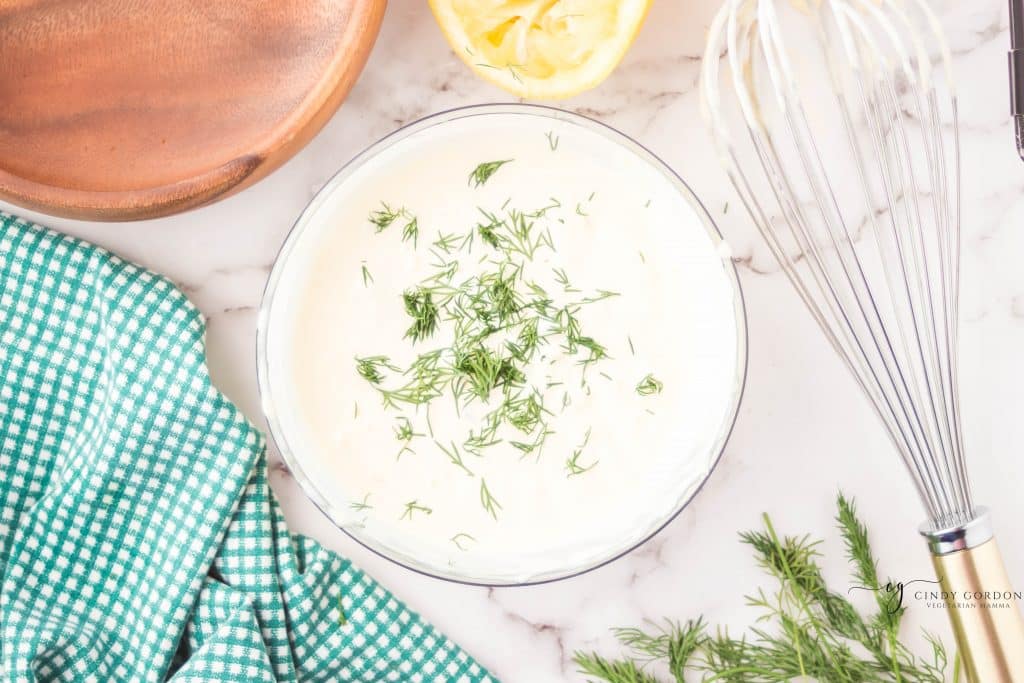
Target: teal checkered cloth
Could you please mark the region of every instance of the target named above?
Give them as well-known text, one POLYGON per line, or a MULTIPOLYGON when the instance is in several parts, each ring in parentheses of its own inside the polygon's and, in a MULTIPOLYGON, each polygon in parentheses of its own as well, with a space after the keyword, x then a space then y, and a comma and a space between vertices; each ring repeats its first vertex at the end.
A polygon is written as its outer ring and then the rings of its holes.
POLYGON ((205 366, 202 316, 170 282, 90 245, 0 213, 0 656, 0 675, 4 680, 71 681, 493 681, 477 663, 346 560, 290 532, 268 484, 263 438, 211 384, 205 366))

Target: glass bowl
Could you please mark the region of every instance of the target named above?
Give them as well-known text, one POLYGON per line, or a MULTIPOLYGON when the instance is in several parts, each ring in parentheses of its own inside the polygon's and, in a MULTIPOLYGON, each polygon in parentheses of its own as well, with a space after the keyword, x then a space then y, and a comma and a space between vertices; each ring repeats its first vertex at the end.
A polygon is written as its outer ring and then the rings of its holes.
POLYGON ((287 466, 307 497, 339 528, 366 548, 408 569, 437 578, 468 584, 490 586, 535 584, 568 578, 594 569, 625 555, 654 536, 678 515, 701 489, 720 459, 736 418, 746 380, 747 354, 746 314, 740 284, 732 261, 723 255, 722 263, 731 291, 732 313, 735 317, 736 348, 735 373, 731 404, 717 429, 717 437, 707 459, 708 467, 699 481, 680 490, 675 504, 653 513, 627 542, 592 553, 584 559, 561 564, 554 557, 547 571, 532 571, 528 575, 467 573, 423 561, 376 537, 354 521, 348 505, 334 504, 325 493, 325 485, 304 466, 302 450, 293 446, 281 420, 282 406, 275 394, 271 372, 272 348, 288 332, 275 325, 275 307, 290 259, 299 243, 314 227, 323 225, 325 203, 365 164, 408 138, 467 117, 507 116, 511 115, 539 117, 582 128, 597 134, 633 154, 649 167, 657 171, 689 205, 706 228, 709 238, 722 254, 727 254, 721 235, 707 211, 683 180, 655 155, 640 144, 609 126, 589 118, 552 107, 521 104, 495 104, 470 106, 437 113, 400 128, 369 147, 341 168, 314 197, 301 214, 282 246, 269 277, 258 317, 257 342, 257 367, 262 406, 268 422, 271 436, 287 466))

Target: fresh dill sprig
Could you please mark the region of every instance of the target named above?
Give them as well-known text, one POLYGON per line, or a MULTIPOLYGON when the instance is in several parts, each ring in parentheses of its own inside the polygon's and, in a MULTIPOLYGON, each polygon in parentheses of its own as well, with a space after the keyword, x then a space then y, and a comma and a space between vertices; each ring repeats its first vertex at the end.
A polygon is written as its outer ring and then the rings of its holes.
POLYGON ((635 349, 633 341, 631 337, 632 336, 627 335, 627 340, 631 354, 635 356, 635 349))
POLYGON ((449 539, 460 551, 466 551, 467 547, 463 544, 468 543, 475 543, 476 539, 468 533, 461 532, 456 534, 449 539))
POLYGON ((470 172, 468 183, 472 186, 478 188, 485 184, 502 166, 513 161, 513 159, 505 159, 503 160, 485 162, 481 163, 470 172))
POLYGON ((427 515, 431 515, 433 511, 431 508, 421 504, 416 500, 408 501, 404 506, 404 510, 400 518, 401 519, 412 519, 415 512, 419 512, 427 515))
POLYGON ((372 275, 364 262, 361 267, 362 277, 364 283, 364 287, 368 287, 374 280, 372 275))
POLYGON ((653 374, 648 373, 636 386, 636 392, 641 396, 648 396, 656 394, 660 394, 663 390, 664 386, 663 382, 654 377, 653 374))
MULTIPOLYGON (((762 589, 747 598, 747 604, 763 612, 749 635, 735 637, 722 628, 712 633, 701 618, 682 623, 669 620, 642 628, 614 629, 615 636, 630 651, 626 660, 607 659, 595 653, 575 652, 574 661, 592 683, 662 683, 648 668, 655 663, 666 669, 675 683, 684 683, 688 673, 697 681, 775 682, 795 679, 855 683, 944 683, 950 661, 942 642, 925 631, 924 637, 930 647, 929 655, 919 656, 899 637, 899 611, 885 598, 879 599, 873 611, 864 615, 841 593, 834 592, 826 585, 819 563, 819 542, 804 537, 778 536, 768 515, 763 515, 764 529, 741 534, 742 542, 752 548, 759 564, 777 585, 771 594, 762 589)), ((894 594, 881 586, 864 525, 857 519, 853 502, 839 494, 837 520, 855 580, 866 587, 878 587, 877 594, 894 594)), ((953 660, 953 681, 960 680, 959 659, 953 660)))
POLYGON ((555 135, 553 131, 550 131, 545 134, 551 151, 557 151, 560 140, 559 136, 555 135))
POLYGON ((503 508, 500 503, 493 496, 488 488, 485 480, 481 477, 480 494, 480 500, 483 507, 486 512, 491 515, 493 519, 497 520, 497 511, 503 508))

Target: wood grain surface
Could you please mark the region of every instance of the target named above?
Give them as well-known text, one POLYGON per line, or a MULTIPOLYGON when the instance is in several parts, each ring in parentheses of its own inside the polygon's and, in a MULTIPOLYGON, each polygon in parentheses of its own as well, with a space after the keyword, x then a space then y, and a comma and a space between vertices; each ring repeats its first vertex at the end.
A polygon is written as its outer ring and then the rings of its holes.
POLYGON ((170 214, 215 201, 255 182, 292 156, 324 125, 346 96, 366 61, 382 20, 386 0, 0 0, 0 196, 16 204, 57 215, 108 220, 129 220, 170 214))

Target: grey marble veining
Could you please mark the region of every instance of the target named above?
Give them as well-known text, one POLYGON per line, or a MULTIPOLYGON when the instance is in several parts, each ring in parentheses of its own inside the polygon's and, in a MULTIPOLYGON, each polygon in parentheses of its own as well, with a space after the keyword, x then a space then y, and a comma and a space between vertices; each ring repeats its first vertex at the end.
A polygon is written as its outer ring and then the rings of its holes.
MULTIPOLYGON (((762 580, 736 532, 758 525, 760 512, 769 511, 780 531, 828 535, 826 575, 838 588, 847 585, 841 545, 833 533, 834 496, 840 488, 856 499, 872 533, 883 572, 899 578, 931 575, 927 552, 914 530, 924 516, 894 453, 870 409, 797 300, 747 220, 716 161, 698 113, 696 83, 705 34, 716 0, 656 0, 643 32, 620 68, 598 89, 560 105, 612 124, 654 150, 682 175, 702 199, 731 244, 744 286, 750 326, 750 368, 746 395, 734 433, 722 461, 697 499, 661 534, 623 559, 581 577, 539 587, 492 590, 455 585, 417 575, 370 554, 331 526, 303 496, 273 451, 271 479, 292 527, 349 556, 467 648, 506 682, 581 681, 570 660, 576 648, 618 652, 609 627, 704 614, 711 622, 739 629, 754 616, 741 597, 762 580)), ((508 100, 507 96, 476 78, 449 50, 424 2, 393 0, 371 61, 345 105, 310 145, 271 177, 227 201, 183 215, 143 223, 110 225, 53 219, 0 204, 4 208, 101 244, 178 282, 208 317, 208 360, 216 384, 261 424, 255 376, 255 320, 263 286, 281 241, 310 197, 353 154, 396 127, 439 110, 467 104, 508 100)), ((1011 576, 1024 589, 1024 545, 1011 541, 1024 533, 1020 486, 1024 479, 1024 395, 1019 380, 1024 374, 1024 168, 1012 146, 1006 80, 1007 19, 1004 0, 938 3, 954 53, 961 98, 964 208, 963 397, 971 470, 978 498, 992 507, 1011 576)), ((922 625, 950 640, 944 613, 911 603, 906 633, 922 625)))

